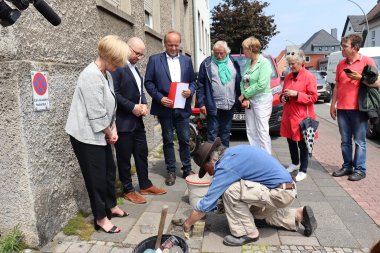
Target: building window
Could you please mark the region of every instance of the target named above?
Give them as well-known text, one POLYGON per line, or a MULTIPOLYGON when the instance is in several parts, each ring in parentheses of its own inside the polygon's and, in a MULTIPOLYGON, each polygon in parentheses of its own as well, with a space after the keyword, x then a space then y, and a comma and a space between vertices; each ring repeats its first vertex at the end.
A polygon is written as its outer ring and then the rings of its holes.
POLYGON ((151 28, 153 28, 153 16, 152 18, 153 12, 153 0, 144 0, 145 19, 145 25, 151 28))
POLYGON ((330 49, 327 47, 325 47, 325 51, 328 51, 330 49))
POLYGON ((333 51, 335 51, 335 46, 332 46, 331 49, 333 51))
POLYGON ((373 48, 374 46, 375 48, 375 41, 373 41, 371 43, 373 48))
POLYGON ((145 25, 151 28, 153 28, 152 16, 149 12, 145 11, 145 25))
POLYGON ((375 39, 375 31, 372 31, 372 39, 375 39))
POLYGON ((305 56, 305 62, 309 63, 310 61, 310 56, 305 56))
POLYGON ((199 36, 198 38, 199 48, 201 52, 202 50, 202 36, 201 31, 202 33, 201 25, 201 21, 200 12, 198 12, 198 32, 199 36))
MULTIPOLYGON (((129 14, 127 15, 131 15, 131 7, 130 0, 103 0, 103 2, 105 2, 111 5, 111 6, 116 8, 116 10, 119 10, 123 12, 129 14)), ((107 9, 110 11, 115 13, 115 10, 109 9, 108 8, 105 4, 105 6, 101 4, 99 5, 107 9)))
POLYGON ((322 47, 319 47, 319 51, 322 51, 322 47))

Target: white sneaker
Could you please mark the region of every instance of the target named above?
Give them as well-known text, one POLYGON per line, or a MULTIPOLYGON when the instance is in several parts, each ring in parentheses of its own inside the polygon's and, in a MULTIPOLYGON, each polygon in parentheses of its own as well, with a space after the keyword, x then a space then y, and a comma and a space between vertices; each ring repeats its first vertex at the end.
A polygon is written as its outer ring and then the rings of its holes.
POLYGON ((307 174, 303 172, 298 172, 297 176, 296 177, 296 182, 298 182, 304 180, 307 176, 307 174))
POLYGON ((287 169, 288 172, 291 173, 294 171, 299 169, 300 165, 298 164, 299 165, 290 164, 288 168, 287 169))

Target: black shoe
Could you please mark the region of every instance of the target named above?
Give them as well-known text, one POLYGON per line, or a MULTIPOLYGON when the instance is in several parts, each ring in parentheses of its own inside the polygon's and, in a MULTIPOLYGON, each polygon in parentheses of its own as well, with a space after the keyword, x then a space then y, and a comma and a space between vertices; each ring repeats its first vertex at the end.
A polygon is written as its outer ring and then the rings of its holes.
POLYGON ((185 179, 187 176, 195 174, 192 170, 188 171, 184 171, 183 173, 183 176, 181 176, 185 179))
POLYGON ((350 175, 354 172, 352 171, 350 171, 344 168, 341 168, 341 169, 332 173, 332 176, 337 177, 341 177, 346 175, 350 175))
POLYGON ((317 227, 317 222, 315 218, 312 210, 310 206, 305 206, 303 209, 303 219, 301 222, 301 223, 304 227, 304 235, 308 237, 314 232, 317 227))
POLYGON ((367 176, 365 175, 367 174, 362 173, 364 172, 358 171, 354 171, 353 174, 349 175, 348 180, 353 181, 359 181, 367 176))
POLYGON ((248 237, 247 235, 242 236, 240 237, 236 237, 232 235, 228 235, 224 237, 223 244, 227 245, 228 246, 241 246, 249 243, 256 242, 259 238, 259 236, 258 236, 255 238, 248 237))
POLYGON ((171 186, 175 184, 176 176, 175 172, 168 172, 168 174, 165 179, 165 184, 169 186, 171 186))

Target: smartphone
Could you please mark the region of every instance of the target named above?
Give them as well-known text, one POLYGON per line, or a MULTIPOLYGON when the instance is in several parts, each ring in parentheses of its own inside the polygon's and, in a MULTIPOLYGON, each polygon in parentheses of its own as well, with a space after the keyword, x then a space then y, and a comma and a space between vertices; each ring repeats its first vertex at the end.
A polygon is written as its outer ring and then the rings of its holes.
POLYGON ((344 71, 346 73, 353 73, 352 70, 351 70, 347 68, 345 68, 344 71))

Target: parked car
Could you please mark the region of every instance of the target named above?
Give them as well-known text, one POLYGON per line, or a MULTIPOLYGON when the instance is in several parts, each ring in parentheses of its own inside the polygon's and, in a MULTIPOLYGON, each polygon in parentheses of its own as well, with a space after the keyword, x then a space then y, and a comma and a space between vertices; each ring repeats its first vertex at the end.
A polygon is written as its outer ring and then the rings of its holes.
MULTIPOLYGON (((272 93, 274 96, 274 101, 272 105, 272 113, 269 122, 270 133, 275 134, 279 134, 283 108, 283 104, 279 102, 279 99, 275 99, 275 96, 280 96, 282 89, 282 85, 280 76, 274 59, 269 55, 262 55, 271 61, 272 69, 271 84, 272 93)), ((231 131, 246 131, 245 113, 245 109, 236 109, 233 118, 231 131)), ((248 59, 243 55, 230 55, 237 60, 240 66, 241 72, 243 72, 245 64, 248 59)))
POLYGON ((317 83, 318 100, 322 100, 326 103, 330 102, 331 98, 331 87, 329 83, 326 80, 320 71, 312 70, 308 70, 316 77, 317 83))

